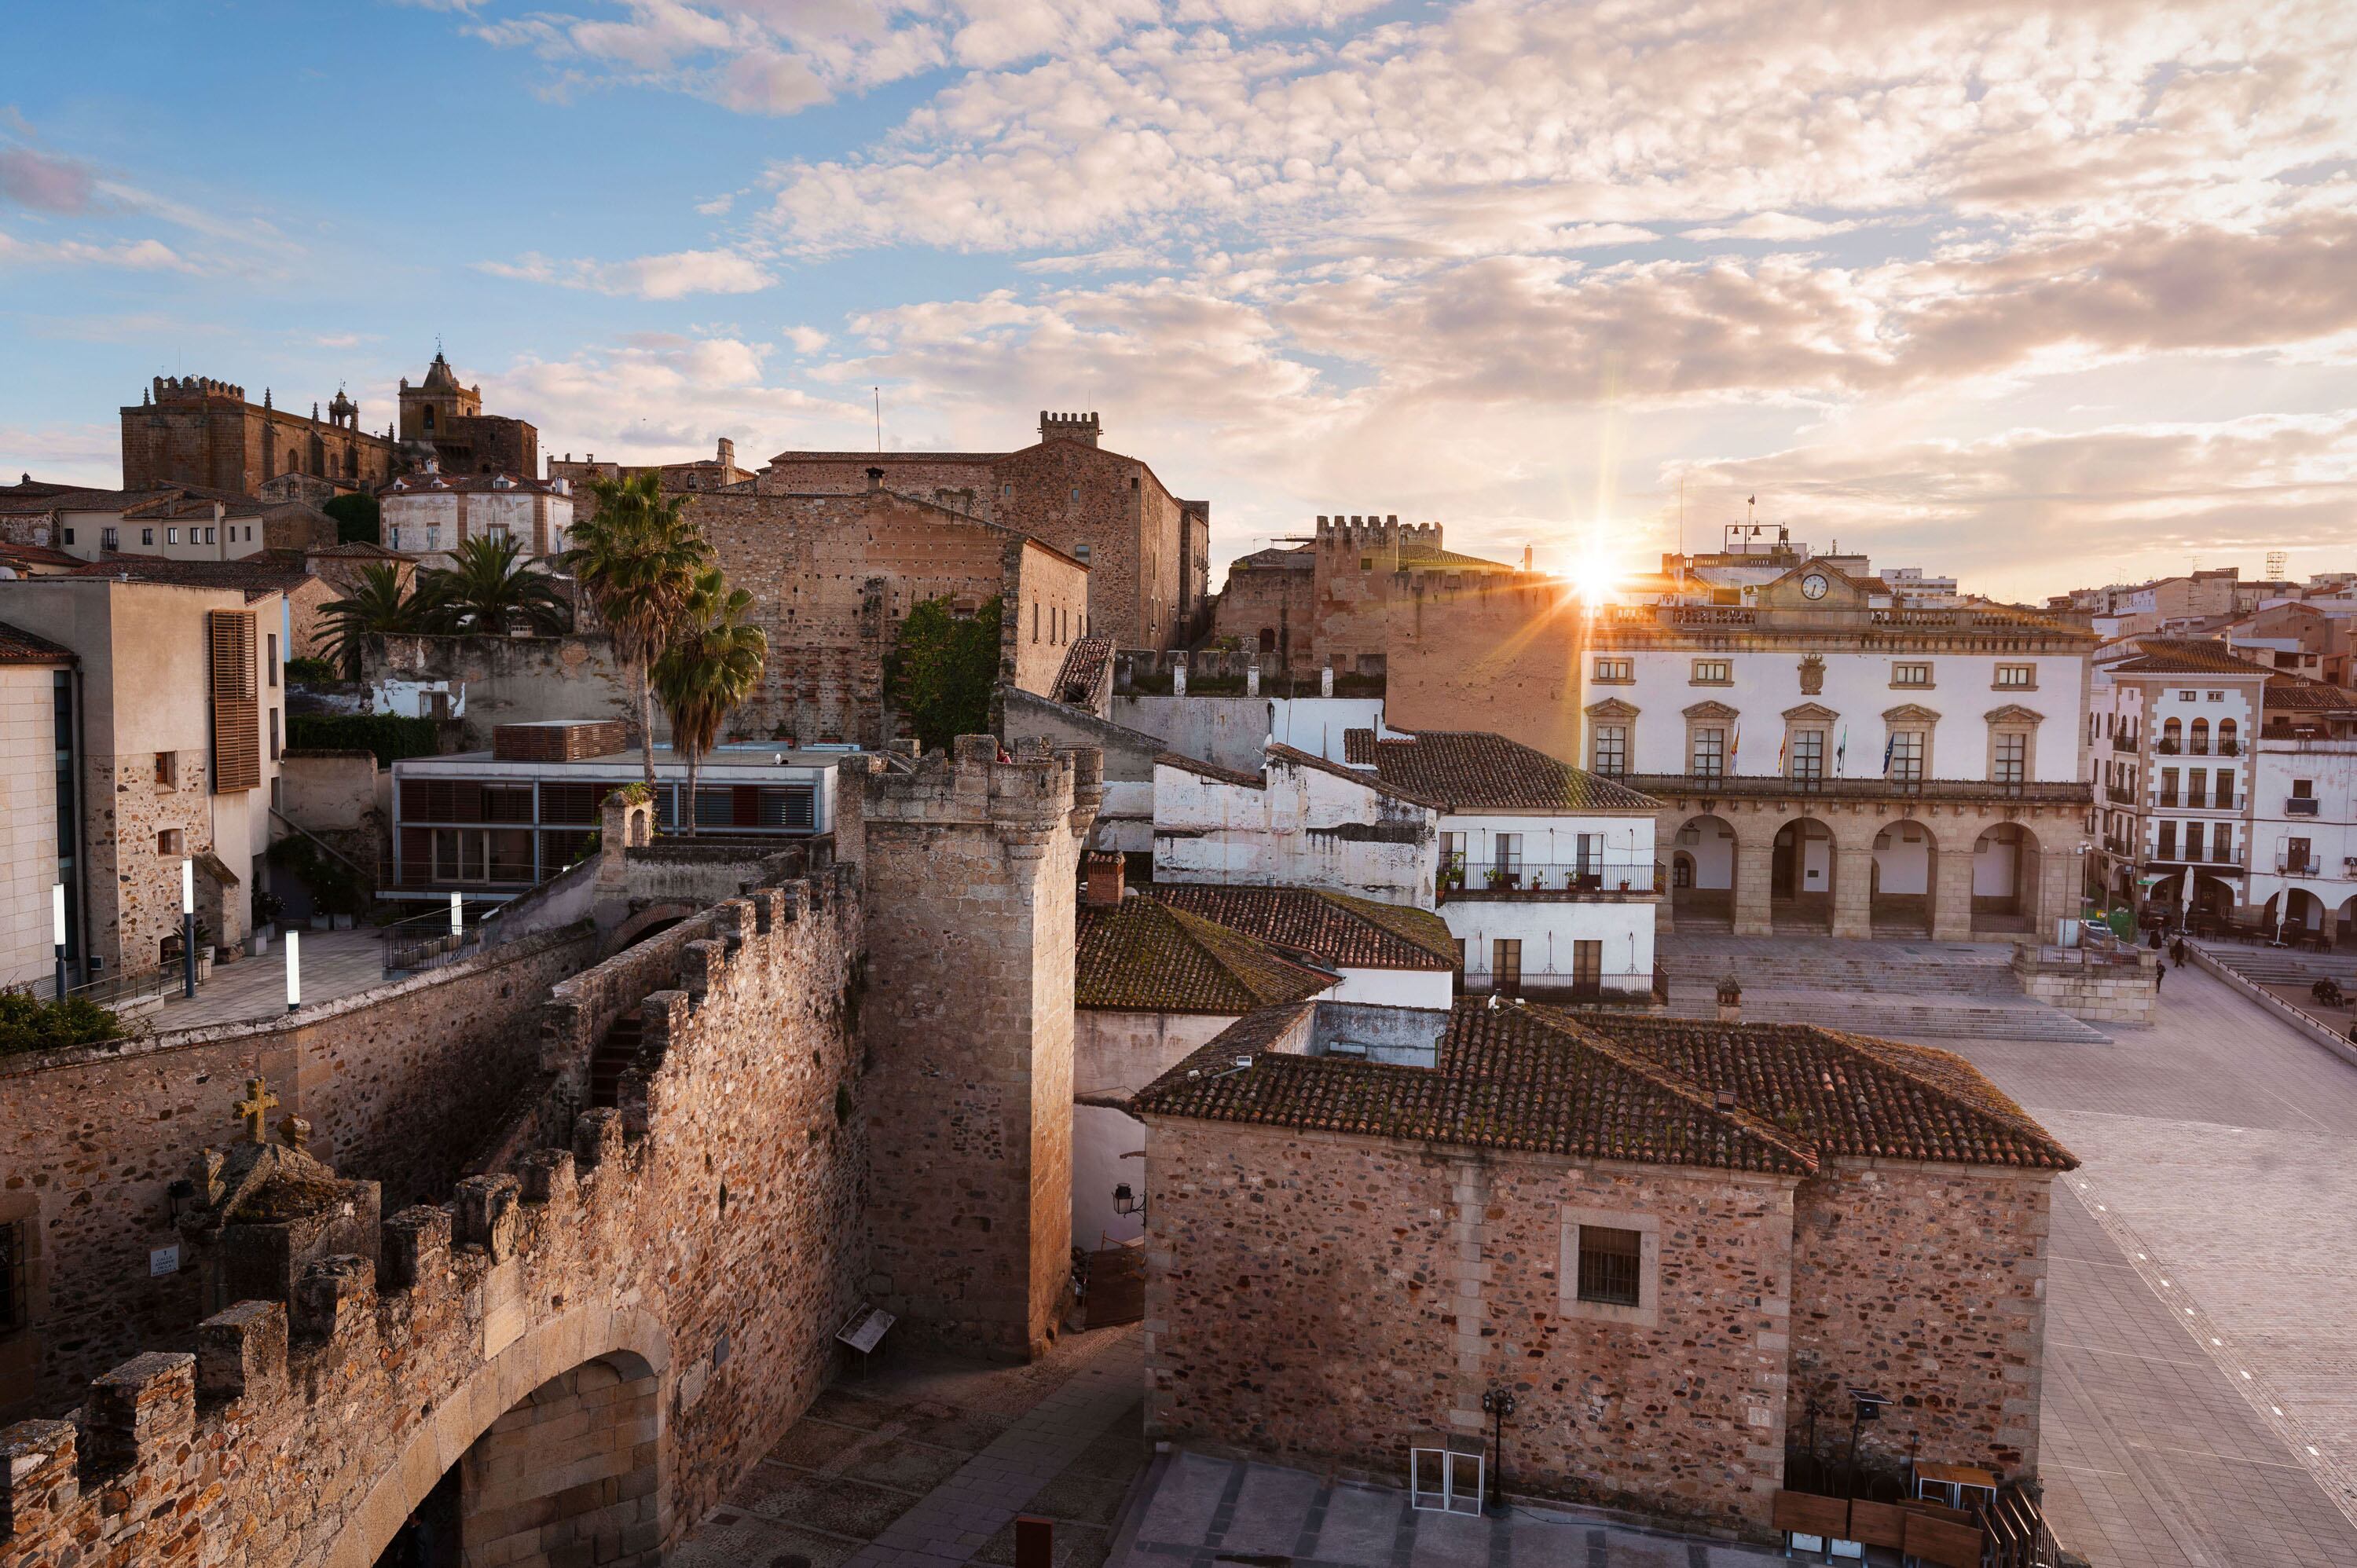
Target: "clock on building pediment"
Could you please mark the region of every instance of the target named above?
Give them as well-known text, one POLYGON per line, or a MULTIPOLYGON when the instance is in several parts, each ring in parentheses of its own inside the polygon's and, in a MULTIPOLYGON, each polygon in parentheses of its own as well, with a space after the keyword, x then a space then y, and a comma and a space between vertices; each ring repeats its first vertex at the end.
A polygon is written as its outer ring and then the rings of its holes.
POLYGON ((1811 560, 1757 589, 1756 607, 1766 613, 1770 624, 1781 617, 1811 623, 1864 622, 1871 603, 1864 585, 1830 564, 1811 560))

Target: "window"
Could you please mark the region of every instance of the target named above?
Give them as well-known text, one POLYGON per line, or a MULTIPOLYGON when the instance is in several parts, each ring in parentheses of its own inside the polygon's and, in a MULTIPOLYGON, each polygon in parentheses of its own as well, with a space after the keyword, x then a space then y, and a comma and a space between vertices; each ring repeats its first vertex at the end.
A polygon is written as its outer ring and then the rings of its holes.
POLYGON ((1039 602, 1035 600, 1033 608, 1034 612, 1032 618, 1031 639, 1036 645, 1040 639, 1040 607, 1039 602))
POLYGON ((1995 738, 1994 781, 2004 784, 2020 784, 2027 777, 2028 736, 2018 732, 1999 733, 1995 738))
POLYGON ((1492 837, 1493 856, 1491 868, 1495 881, 1501 885, 1510 885, 1512 880, 1519 878, 1523 866, 1523 835, 1516 833, 1494 833, 1492 837))
POLYGON ((1598 725, 1594 733, 1591 763, 1592 771, 1607 777, 1620 777, 1627 771, 1628 728, 1623 725, 1598 725))
POLYGON ((62 532, 63 544, 71 545, 76 542, 76 531, 70 527, 65 527, 62 532))
POLYGON ((1925 751, 1925 732, 1919 730, 1896 731, 1890 736, 1889 746, 1889 764, 1886 773, 1890 779, 1919 783, 1924 777, 1925 751))
POLYGON ((0 1223, 0 1336, 27 1327, 30 1320, 29 1296, 30 1256, 33 1230, 28 1220, 17 1219, 0 1223))
POLYGON ((155 530, 151 527, 144 527, 141 532, 141 542, 143 545, 153 546, 155 542, 155 530))
POLYGON ((2198 861, 2203 858, 2203 823, 2197 822, 2185 823, 2184 856, 2187 861, 2198 861))
POLYGON ((278 638, 276 634, 267 634, 266 639, 266 659, 267 684, 274 689, 279 683, 279 671, 278 638))
POLYGON ((1627 683, 1633 681, 1633 660, 1625 659, 1598 659, 1596 663, 1594 679, 1598 682, 1627 683))
POLYGON ((2196 809, 2201 809, 2206 806, 2208 774, 2207 769, 2191 769, 2188 776, 2187 805, 2196 809))
POLYGON ((1803 780, 1822 780, 1824 775, 1825 732, 1819 729, 1795 730, 1790 737, 1788 756, 1789 778, 1803 780))
POLYGON ((2207 755, 2210 747, 2210 725, 2207 718, 2195 718, 2190 725, 2190 752, 2195 755, 2207 755))
POLYGON ((2215 789, 2212 805, 2219 810, 2232 810, 2234 805, 2234 793, 2233 776, 2231 770, 2221 768, 2215 776, 2215 789))
POLYGON ((1512 996, 1519 993, 1522 971, 1522 943, 1520 940, 1497 939, 1491 942, 1492 989, 1499 993, 1512 996))
POLYGON ((2173 822, 2163 822, 2158 824, 2156 859, 2171 862, 2177 858, 2177 824, 2173 822))
POLYGON ((280 756, 280 711, 274 706, 268 710, 268 755, 274 763, 280 756))
POLYGON ((180 542, 179 536, 180 531, 176 526, 167 529, 167 545, 178 545, 180 542))
POLYGON ((1087 543, 1078 543, 1073 547, 1072 553, 1075 559, 1085 564, 1092 561, 1092 546, 1087 543))
POLYGON ((1695 660, 1692 667, 1691 684, 1731 685, 1731 665, 1727 660, 1695 660))
POLYGON ((160 751, 155 755, 155 781, 160 788, 178 788, 178 755, 176 751, 160 751))
POLYGON ((2205 701, 2212 703, 2219 703, 2225 700, 2225 693, 2222 691, 2213 691, 2205 692, 2205 701))
POLYGON ((1440 853, 1439 865, 1442 886, 1463 886, 1463 873, 1467 870, 1465 833, 1460 832, 1445 832, 1440 835, 1440 853))
POLYGON ((1692 733, 1690 772, 1695 778, 1717 779, 1724 774, 1726 732, 1722 727, 1697 727, 1692 733))
POLYGON ((2232 824, 2222 822, 2214 825, 2212 856, 2213 863, 2222 865, 2233 864, 2234 858, 2232 844, 2232 824))
POLYGON ((2176 807, 2179 799, 2179 774, 2178 768, 2160 768, 2160 788, 2158 804, 2166 807, 2176 807))
POLYGON ((1932 686, 1932 666, 1927 662, 1895 662, 1892 667, 1890 684, 1894 687, 1926 688, 1932 686))
POLYGON ((1629 1307, 1641 1305, 1642 1236, 1633 1230, 1582 1224, 1577 1226, 1577 1296, 1581 1302, 1629 1307))
POLYGON ((158 855, 178 857, 185 854, 184 829, 166 829, 158 832, 156 847, 158 855))
POLYGON ((2222 756, 2237 755, 2238 726, 2235 720, 2229 718, 2220 720, 2217 729, 2219 754, 2222 756))
POLYGON ((2177 694, 2179 700, 2182 702, 2190 703, 2197 700, 2198 694, 2194 690, 2179 690, 2177 694))
POLYGON ((1996 689, 2026 690, 2035 688, 2035 666, 2025 664, 2000 664, 1996 667, 1994 685, 1996 689))
POLYGON ((2300 779, 2293 780, 2292 790, 2293 797, 2298 799, 2310 799, 2314 797, 2314 783, 2312 779, 2300 779))
POLYGON ((216 528, 209 526, 203 529, 203 543, 211 544, 216 542, 216 528))
POLYGON ((1077 487, 1073 487, 1070 492, 1070 498, 1071 501, 1077 503, 1081 498, 1081 489, 1077 487))
POLYGON ((2311 866, 2310 848, 2311 840, 2302 837, 2287 838, 2284 870, 2296 874, 2306 873, 2311 866))
POLYGON ((1573 942, 1573 981, 1575 988, 1592 993, 1600 988, 1602 980, 1601 957, 1603 944, 1600 940, 1579 940, 1573 942))
POLYGON ((119 548, 119 530, 113 527, 102 527, 102 532, 101 545, 103 550, 113 551, 119 548))

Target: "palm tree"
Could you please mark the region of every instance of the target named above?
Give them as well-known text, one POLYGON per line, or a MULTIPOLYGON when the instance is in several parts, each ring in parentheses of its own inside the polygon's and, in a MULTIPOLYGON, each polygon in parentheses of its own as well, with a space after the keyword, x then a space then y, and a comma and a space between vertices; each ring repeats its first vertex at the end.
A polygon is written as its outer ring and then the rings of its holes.
POLYGON ((548 575, 523 564, 522 542, 511 539, 477 536, 461 542, 452 553, 453 567, 425 574, 425 582, 434 597, 440 628, 453 633, 502 635, 521 626, 538 632, 562 631, 569 623, 569 607, 548 575))
POLYGON ((651 736, 653 704, 649 666, 680 624, 702 569, 712 562, 713 549, 685 513, 686 496, 663 496, 657 474, 648 470, 625 480, 594 477, 589 487, 597 502, 593 515, 572 525, 565 564, 614 639, 618 658, 635 671, 639 689, 641 746, 647 788, 656 788, 651 736))
POLYGON ((324 655, 339 662, 349 678, 358 679, 363 651, 370 637, 418 632, 428 629, 435 611, 431 590, 423 583, 414 589, 404 585, 395 564, 380 562, 361 567, 359 580, 346 597, 331 601, 322 607, 324 628, 317 639, 324 655))
POLYGON ((748 591, 729 588, 716 566, 698 573, 681 625, 652 666, 652 681, 670 719, 673 748, 684 756, 687 770, 685 804, 678 814, 688 836, 696 833, 696 789, 702 757, 714 746, 726 716, 755 691, 764 672, 768 645, 764 631, 746 622, 753 602, 748 591))

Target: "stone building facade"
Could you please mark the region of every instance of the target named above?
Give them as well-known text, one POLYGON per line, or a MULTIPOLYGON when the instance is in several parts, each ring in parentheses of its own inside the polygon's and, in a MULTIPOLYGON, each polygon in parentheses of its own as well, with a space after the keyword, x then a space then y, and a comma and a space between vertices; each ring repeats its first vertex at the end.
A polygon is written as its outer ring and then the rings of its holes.
POLYGON ((867 1125, 877 1176, 869 1220, 873 1296, 909 1321, 907 1329, 1013 1359, 1036 1354, 1053 1339, 1069 1283, 1072 1210, 1074 922, 1081 857, 1102 796, 1102 757, 1086 747, 1058 755, 1037 744, 1001 763, 992 736, 960 736, 953 757, 931 753, 912 771, 872 778, 863 821, 869 905, 869 972, 889 980, 870 992, 862 1012, 874 1062, 867 1125))
POLYGON ((749 591, 771 650, 760 687, 731 720, 739 733, 801 741, 847 741, 879 748, 888 737, 887 664, 907 616, 921 602, 947 598, 955 616, 968 619, 994 597, 1000 605, 1000 681, 1024 692, 1047 693, 1070 649, 1089 628, 1093 571, 1028 532, 880 488, 881 475, 853 494, 782 491, 771 469, 746 487, 697 496, 691 506, 732 585, 749 591))
POLYGON ((505 475, 538 478, 540 464, 536 428, 521 419, 482 413, 480 385, 461 386, 447 360, 438 349, 421 382, 414 386, 404 377, 399 385, 399 438, 406 466, 422 466, 428 458, 435 460, 446 474, 505 475))
POLYGON ((342 493, 369 490, 399 471, 403 464, 391 433, 371 434, 360 426, 359 405, 339 391, 323 420, 316 403, 308 418, 293 410, 274 407, 267 389, 260 405, 247 401, 244 387, 209 378, 155 377, 139 403, 120 408, 123 485, 129 490, 188 484, 243 496, 259 496, 265 483, 285 475, 308 476, 342 493))
POLYGON ((737 467, 734 441, 725 436, 716 439, 715 457, 655 465, 626 465, 611 460, 601 462, 591 453, 577 462, 568 451, 562 458, 552 457, 547 464, 546 479, 565 480, 576 492, 585 490, 592 478, 627 479, 650 471, 657 475, 663 490, 700 494, 751 480, 755 472, 737 467))
POLYGON ((1428 591, 1414 614, 1394 618, 1386 718, 1398 728, 1481 724, 1663 801, 1656 842, 1672 886, 1660 918, 1757 935, 1774 930, 2010 940, 2076 913, 2092 792, 2081 768, 2093 637, 2028 613, 1993 608, 1873 608, 1869 587, 1819 559, 1777 573, 1739 604, 1586 607, 1556 585, 1428 591))
POLYGON ((514 542, 523 560, 546 566, 565 550, 575 511, 567 480, 544 481, 500 468, 489 474, 444 470, 431 458, 421 470, 397 478, 379 492, 381 537, 388 547, 415 556, 428 568, 450 566, 455 551, 472 538, 514 542))
POLYGON ((1010 453, 783 452, 773 456, 757 482, 763 491, 847 494, 868 488, 870 469, 882 469, 882 488, 1029 534, 1090 567, 1088 629, 1113 638, 1121 648, 1162 650, 1186 646, 1200 629, 1208 606, 1210 502, 1176 498, 1146 462, 1103 448, 1098 416, 1041 413, 1039 443, 1010 453))
POLYGON ((1505 1433, 1510 1489, 1627 1509, 1692 1528, 1768 1537, 1770 1500, 1813 1426, 1828 1444, 1842 1389, 1865 1388, 1893 1402, 1861 1453, 1869 1469, 1896 1472, 1910 1455, 2035 1477, 2050 1182, 2072 1157, 1958 1057, 1808 1026, 1706 1025, 1466 1003, 1448 1013, 1353 1010, 1318 1002, 1252 1013, 1131 1101, 1146 1125, 1148 1431, 1178 1444, 1396 1476, 1414 1447, 1488 1437, 1482 1394, 1502 1388, 1516 1399, 1505 1433))
MULTIPOLYGON (((866 1168, 860 1053, 849 1004, 859 945, 859 894, 847 868, 754 888, 586 972, 542 1010, 533 1084, 495 1162, 439 1203, 414 1204, 382 1219, 381 1256, 326 1254, 296 1267, 285 1296, 228 1304, 196 1327, 195 1349, 147 1352, 95 1380, 77 1422, 34 1420, 0 1431, 0 1565, 75 1563, 118 1568, 174 1557, 236 1564, 371 1564, 427 1519, 479 1562, 654 1563, 808 1407, 834 1363, 833 1337, 857 1301, 866 1168), (609 1104, 598 1104, 591 1059, 626 1013, 643 1031, 609 1104)), ((313 1224, 305 1192, 230 1227, 257 1245, 313 1224)), ((338 1181, 338 1201, 367 1201, 370 1184, 338 1181)), ((199 1205, 221 1165, 197 1163, 199 1205)), ((215 1082, 208 1106, 235 1098, 236 1082, 215 1082)))

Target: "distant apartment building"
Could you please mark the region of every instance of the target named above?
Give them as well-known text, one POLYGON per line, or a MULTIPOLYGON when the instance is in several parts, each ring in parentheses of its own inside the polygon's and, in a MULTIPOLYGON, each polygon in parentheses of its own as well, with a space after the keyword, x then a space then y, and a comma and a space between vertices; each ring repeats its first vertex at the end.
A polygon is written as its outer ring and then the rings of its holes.
POLYGON ((1880 607, 1875 587, 1823 557, 1759 569, 1767 579, 1714 588, 1712 601, 1586 607, 1558 584, 1486 585, 1431 593, 1394 627, 1386 710, 1391 725, 1491 729, 1656 800, 1659 854, 1670 880, 1663 921, 1754 935, 1785 931, 1995 940, 2043 931, 2078 910, 2089 798, 2078 745, 2093 637, 2035 614, 1994 607, 1880 607))
POLYGON ((269 550, 310 549, 335 543, 335 521, 300 499, 267 499, 173 484, 115 491, 39 482, 27 476, 17 485, 0 487, 0 539, 16 545, 49 548, 84 563, 123 555, 177 561, 230 561, 269 550))
POLYGON ((200 940, 227 948, 243 940, 263 865, 285 731, 285 598, 275 591, 66 576, 0 582, 0 623, 18 631, 21 656, 8 661, 11 718, 25 760, 12 765, 11 788, 29 796, 48 779, 47 807, 26 799, 27 828, 10 827, 17 838, 49 841, 50 851, 13 874, 0 948, 16 966, 48 950, 50 912, 46 886, 34 908, 27 885, 47 876, 67 886, 71 981, 155 967, 168 961, 180 941, 182 860, 192 861, 200 940), (48 686, 47 722, 33 714, 48 686))

